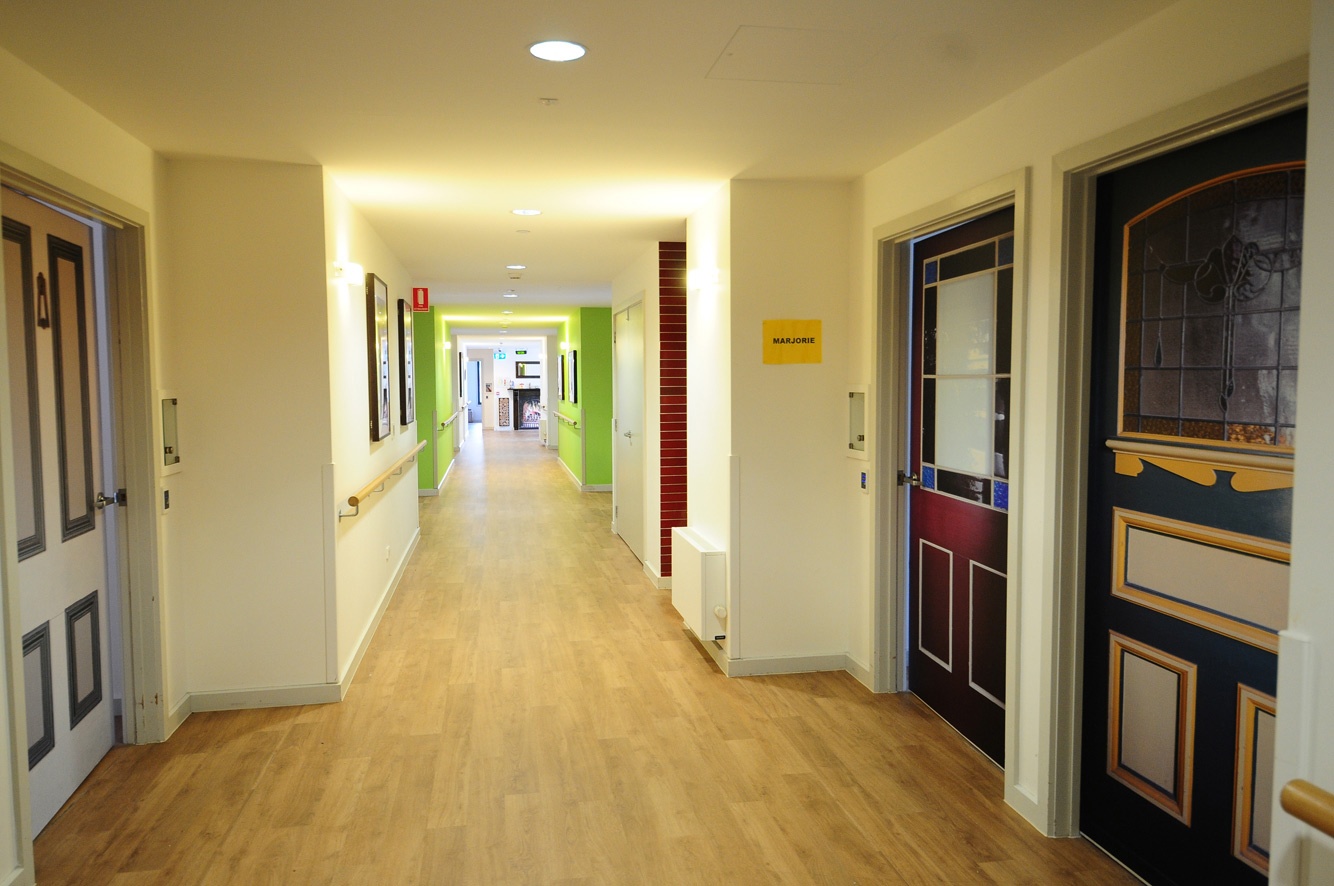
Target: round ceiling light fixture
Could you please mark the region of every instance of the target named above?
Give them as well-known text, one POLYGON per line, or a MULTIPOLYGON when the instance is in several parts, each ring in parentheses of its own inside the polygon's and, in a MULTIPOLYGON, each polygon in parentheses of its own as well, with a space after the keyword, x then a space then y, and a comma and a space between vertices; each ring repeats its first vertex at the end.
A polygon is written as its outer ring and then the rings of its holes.
POLYGON ((508 298, 516 298, 518 297, 517 293, 511 292, 507 292, 503 294, 503 297, 508 298))
POLYGON ((522 264, 510 264, 506 265, 506 269, 511 270, 522 270, 526 269, 526 265, 522 264))
POLYGON ((535 57, 542 60, 557 62, 566 62, 576 60, 584 56, 586 52, 586 48, 580 44, 569 41, 559 40, 550 40, 532 44, 529 48, 529 52, 535 57))
POLYGON ((519 216, 536 216, 541 214, 541 210, 528 208, 515 208, 511 213, 519 216))

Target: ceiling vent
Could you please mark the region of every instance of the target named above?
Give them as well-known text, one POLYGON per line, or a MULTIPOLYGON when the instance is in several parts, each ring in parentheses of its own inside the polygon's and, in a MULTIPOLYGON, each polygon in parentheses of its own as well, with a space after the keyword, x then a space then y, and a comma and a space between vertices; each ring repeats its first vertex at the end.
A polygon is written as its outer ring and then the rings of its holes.
POLYGON ((522 278, 522 274, 516 271, 512 271, 508 273, 509 280, 518 280, 522 278))

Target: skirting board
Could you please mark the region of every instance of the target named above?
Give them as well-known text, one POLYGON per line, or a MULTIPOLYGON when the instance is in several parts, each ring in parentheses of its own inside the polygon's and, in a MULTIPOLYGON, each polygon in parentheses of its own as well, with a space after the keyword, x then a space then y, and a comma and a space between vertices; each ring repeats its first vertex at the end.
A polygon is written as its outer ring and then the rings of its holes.
POLYGON ((612 484, 583 484, 563 460, 558 459, 559 464, 564 469, 571 480, 581 492, 612 492, 612 484))
POLYGON ((418 492, 419 497, 427 497, 438 496, 443 488, 455 463, 455 459, 451 459, 450 463, 436 487, 432 489, 419 489, 418 492))
POLYGON ((672 579, 670 576, 664 577, 659 574, 656 568, 645 562, 643 568, 644 574, 649 577, 656 589, 663 590, 670 590, 672 586, 672 579))
MULTIPOLYGON (((763 676, 815 672, 846 671, 865 684, 858 672, 864 670, 845 654, 764 658, 727 659, 716 642, 706 642, 701 644, 727 677, 763 676)), ((694 636, 686 629, 687 636, 694 636)))
POLYGON ((342 679, 337 683, 324 683, 239 690, 225 690, 191 693, 174 709, 168 712, 167 732, 168 736, 193 712, 337 703, 345 697, 360 664, 397 589, 405 570, 420 540, 420 529, 418 529, 401 560, 389 585, 342 679))

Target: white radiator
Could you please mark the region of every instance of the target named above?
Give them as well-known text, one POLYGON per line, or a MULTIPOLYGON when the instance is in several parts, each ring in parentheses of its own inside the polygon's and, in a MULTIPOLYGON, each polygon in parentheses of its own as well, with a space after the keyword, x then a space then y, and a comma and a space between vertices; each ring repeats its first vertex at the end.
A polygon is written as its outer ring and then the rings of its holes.
POLYGON ((672 602, 690 630, 702 641, 723 640, 727 632, 726 587, 726 554, 689 528, 677 527, 672 529, 672 602))

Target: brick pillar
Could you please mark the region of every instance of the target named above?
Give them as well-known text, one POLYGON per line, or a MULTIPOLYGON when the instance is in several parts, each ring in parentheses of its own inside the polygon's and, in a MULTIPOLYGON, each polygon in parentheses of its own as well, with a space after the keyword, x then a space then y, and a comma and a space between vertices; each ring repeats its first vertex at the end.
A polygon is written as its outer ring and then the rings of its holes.
POLYGON ((671 531, 673 527, 686 525, 687 511, 686 345, 687 341, 686 272, 686 244, 682 242, 661 242, 659 246, 660 328, 659 352, 660 370, 660 502, 661 576, 672 576, 671 531))

